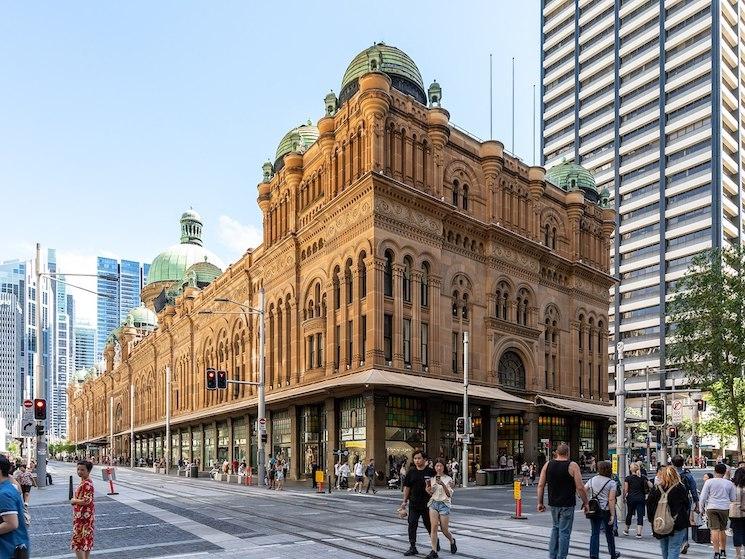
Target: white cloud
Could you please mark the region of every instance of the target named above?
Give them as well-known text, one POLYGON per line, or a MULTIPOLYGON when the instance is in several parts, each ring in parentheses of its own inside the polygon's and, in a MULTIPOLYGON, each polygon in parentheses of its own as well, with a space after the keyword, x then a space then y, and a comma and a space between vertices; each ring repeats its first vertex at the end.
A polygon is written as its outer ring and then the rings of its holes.
POLYGON ((239 257, 243 255, 248 248, 256 247, 262 240, 262 230, 253 225, 247 225, 243 224, 231 217, 226 215, 221 215, 218 220, 218 236, 221 243, 232 252, 234 257, 239 257))

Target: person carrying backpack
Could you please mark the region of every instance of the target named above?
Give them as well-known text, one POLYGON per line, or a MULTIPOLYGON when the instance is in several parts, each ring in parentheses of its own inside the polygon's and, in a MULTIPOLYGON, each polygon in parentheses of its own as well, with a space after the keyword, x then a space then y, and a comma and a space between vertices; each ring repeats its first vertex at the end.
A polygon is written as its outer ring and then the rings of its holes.
MULTIPOLYGON (((672 459, 672 463, 675 467, 681 479, 681 483, 685 486, 689 494, 689 500, 693 507, 694 512, 699 513, 699 497, 696 482, 689 470, 684 467, 685 463, 685 458, 681 455, 677 455, 672 459)), ((681 550, 681 554, 686 554, 689 547, 687 532, 686 535, 683 546, 681 550)))
POLYGON ((652 527, 653 536, 660 541, 662 559, 678 559, 687 534, 689 525, 690 503, 687 489, 683 484, 675 466, 667 466, 657 471, 660 483, 651 490, 647 499, 647 515, 652 527))
POLYGON ((600 536, 601 530, 605 535, 609 554, 612 559, 621 556, 616 551, 615 547, 614 530, 616 507, 617 484, 612 478, 612 464, 608 461, 602 461, 597 464, 597 475, 591 478, 585 485, 589 498, 587 516, 591 523, 590 559, 599 559, 600 536))

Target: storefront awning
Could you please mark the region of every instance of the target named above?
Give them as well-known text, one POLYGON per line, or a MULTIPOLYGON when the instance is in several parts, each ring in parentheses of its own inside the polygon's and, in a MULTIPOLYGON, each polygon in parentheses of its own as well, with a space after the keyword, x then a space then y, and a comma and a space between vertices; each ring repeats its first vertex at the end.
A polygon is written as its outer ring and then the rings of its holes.
POLYGON ((616 406, 598 404, 573 400, 556 398, 547 396, 540 395, 536 397, 536 405, 548 407, 564 411, 597 416, 613 419, 616 418, 616 406))

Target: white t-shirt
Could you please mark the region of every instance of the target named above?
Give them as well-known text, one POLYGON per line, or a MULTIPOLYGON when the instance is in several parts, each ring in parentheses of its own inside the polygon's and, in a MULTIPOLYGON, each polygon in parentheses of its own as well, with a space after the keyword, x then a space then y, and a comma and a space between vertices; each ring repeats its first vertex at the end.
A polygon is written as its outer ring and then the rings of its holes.
POLYGON ((355 476, 363 476, 364 470, 363 471, 363 466, 361 461, 360 461, 355 464, 355 468, 354 470, 355 476))
POLYGON ((340 468, 339 473, 341 477, 348 477, 350 473, 350 470, 348 464, 344 463, 340 468))
POLYGON ((611 493, 615 494, 616 490, 616 482, 610 478, 600 475, 596 475, 586 482, 585 487, 588 492, 588 498, 596 498, 601 509, 604 510, 608 510, 609 502, 609 498, 611 493))
MULTIPOLYGON (((447 497, 445 490, 442 486, 437 483, 436 477, 431 477, 431 485, 433 492, 431 496, 431 500, 441 502, 443 502, 449 506, 451 505, 451 497, 447 497)), ((453 490, 453 482, 452 478, 446 475, 444 475, 439 478, 444 484, 450 487, 451 495, 453 490)))
POLYGON ((341 465, 338 462, 334 464, 334 472, 337 477, 339 474, 341 465))

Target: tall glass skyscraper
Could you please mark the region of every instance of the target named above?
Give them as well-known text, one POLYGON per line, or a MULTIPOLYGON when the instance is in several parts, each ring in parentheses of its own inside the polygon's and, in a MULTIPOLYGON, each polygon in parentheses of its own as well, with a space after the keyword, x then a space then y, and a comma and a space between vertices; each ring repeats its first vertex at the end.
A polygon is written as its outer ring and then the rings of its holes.
MULTIPOLYGON (((23 342, 23 334, 22 309, 16 294, 9 292, 0 292, 0 414, 4 419, 6 428, 11 429, 19 414, 22 391, 20 371, 22 358, 21 351, 21 346, 23 342)), ((0 433, 3 438, 6 433, 0 433)))
POLYGON ((684 274, 696 254, 711 247, 726 247, 742 239, 741 141, 741 102, 738 85, 744 67, 741 61, 743 3, 732 0, 542 0, 542 162, 547 168, 565 159, 576 161, 594 173, 599 188, 608 187, 618 215, 610 270, 621 281, 611 294, 610 315, 610 351, 614 353, 616 341, 624 340, 626 369, 630 372, 665 366, 666 329, 666 304, 677 280, 684 274))
POLYGON ((146 282, 150 264, 142 264, 138 262, 125 260, 119 261, 103 257, 97 257, 97 272, 99 276, 97 280, 97 331, 96 360, 100 359, 107 339, 111 332, 119 326, 125 319, 130 310, 140 305, 140 292, 146 282))
POLYGON ((88 369, 94 365, 95 361, 95 348, 96 330, 94 327, 86 325, 76 325, 74 328, 74 344, 75 350, 74 354, 75 364, 75 372, 84 369, 88 369))

